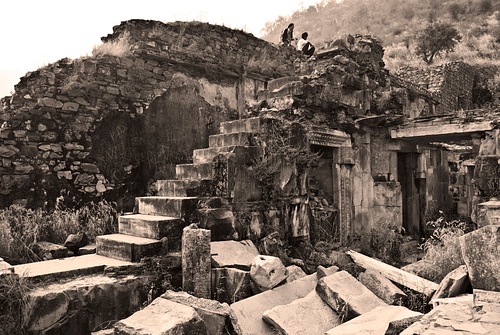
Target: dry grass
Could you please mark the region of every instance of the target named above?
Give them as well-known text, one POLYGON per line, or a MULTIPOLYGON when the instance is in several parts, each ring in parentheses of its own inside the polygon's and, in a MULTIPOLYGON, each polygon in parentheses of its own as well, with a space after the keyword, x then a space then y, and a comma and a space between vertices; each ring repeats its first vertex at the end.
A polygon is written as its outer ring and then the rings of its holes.
POLYGON ((28 209, 16 206, 12 206, 6 209, 0 210, 0 255, 9 257, 23 263, 35 261, 40 261, 32 250, 35 243, 42 241, 46 241, 58 244, 63 244, 69 235, 82 231, 88 236, 90 241, 94 241, 96 236, 116 232, 117 228, 117 213, 113 204, 106 201, 102 201, 98 203, 91 203, 79 209, 62 209, 56 208, 53 212, 48 212, 41 209, 28 209))
POLYGON ((22 322, 23 309, 28 305, 28 296, 32 286, 28 283, 26 279, 20 278, 17 275, 10 274, 6 275, 0 275, 0 334, 19 335, 24 335, 28 333, 24 330, 22 322))
POLYGON ((97 57, 95 58, 101 57, 105 55, 109 55, 119 57, 123 57, 127 56, 131 54, 131 49, 130 36, 128 32, 126 32, 118 37, 116 40, 110 41, 97 46, 92 50, 92 56, 97 57))

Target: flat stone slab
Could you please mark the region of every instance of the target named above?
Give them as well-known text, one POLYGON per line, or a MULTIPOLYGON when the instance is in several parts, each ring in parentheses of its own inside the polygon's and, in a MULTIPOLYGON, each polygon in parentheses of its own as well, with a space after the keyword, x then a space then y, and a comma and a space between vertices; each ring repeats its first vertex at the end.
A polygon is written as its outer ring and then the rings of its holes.
POLYGON ((315 291, 311 291, 306 297, 297 299, 286 305, 277 306, 263 313, 263 319, 275 328, 282 334, 291 335, 316 334, 322 334, 332 328, 340 325, 341 321, 339 315, 329 306, 323 301, 315 291))
POLYGON ((465 335, 472 334, 498 335, 500 328, 500 304, 484 303, 466 303, 456 298, 442 299, 445 300, 455 300, 459 303, 453 303, 441 304, 428 313, 423 316, 420 321, 413 324, 401 333, 401 335, 428 334, 461 334, 465 335))
POLYGON ((157 215, 184 219, 188 222, 190 217, 196 209, 199 199, 196 197, 174 197, 152 196, 148 196, 144 197, 135 197, 135 207, 138 214, 157 215))
POLYGON ((119 233, 141 237, 160 240, 164 237, 178 237, 182 236, 182 230, 187 224, 181 219, 170 217, 154 215, 136 214, 130 215, 122 215, 118 217, 119 225, 119 233))
POLYGON ((162 298, 161 297, 154 300, 151 304, 127 318, 117 322, 114 326, 115 334, 126 335, 178 335, 182 334, 199 335, 207 335, 207 330, 205 324, 194 308, 162 298))
POLYGON ((387 306, 385 302, 378 297, 346 271, 341 271, 319 279, 316 291, 323 300, 338 313, 345 316, 344 320, 348 320, 359 315, 366 313, 380 306, 387 306))
POLYGON ((22 277, 34 279, 51 279, 62 278, 75 275, 85 275, 102 272, 107 266, 136 266, 132 263, 94 254, 72 257, 18 265, 13 266, 14 273, 15 273, 22 277))
POLYGON ((401 306, 392 306, 388 305, 378 307, 347 322, 327 331, 324 335, 356 335, 361 334, 380 335, 384 335, 388 329, 391 322, 409 320, 415 322, 423 316, 423 314, 418 312, 413 311, 401 306))
POLYGON ((211 252, 212 266, 218 268, 227 267, 238 268, 244 270, 249 270, 255 257, 259 255, 259 252, 251 240, 245 240, 241 241, 227 241, 211 242, 211 252))
POLYGON ((286 305, 297 299, 302 298, 314 290, 317 283, 316 278, 316 274, 312 274, 307 276, 265 292, 258 294, 230 305, 231 310, 230 313, 231 321, 235 330, 238 335, 265 335, 267 334, 274 335, 277 333, 261 318, 264 312, 280 305, 286 305))

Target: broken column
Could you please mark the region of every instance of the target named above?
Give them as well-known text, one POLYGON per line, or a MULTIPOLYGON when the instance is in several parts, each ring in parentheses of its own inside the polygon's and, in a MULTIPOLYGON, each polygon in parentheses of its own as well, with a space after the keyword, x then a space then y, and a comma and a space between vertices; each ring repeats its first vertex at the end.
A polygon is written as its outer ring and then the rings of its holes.
POLYGON ((193 224, 183 229, 182 242, 182 290, 192 294, 197 297, 211 299, 211 282, 210 278, 211 264, 211 252, 210 245, 211 235, 210 230, 204 229, 200 229, 193 224))

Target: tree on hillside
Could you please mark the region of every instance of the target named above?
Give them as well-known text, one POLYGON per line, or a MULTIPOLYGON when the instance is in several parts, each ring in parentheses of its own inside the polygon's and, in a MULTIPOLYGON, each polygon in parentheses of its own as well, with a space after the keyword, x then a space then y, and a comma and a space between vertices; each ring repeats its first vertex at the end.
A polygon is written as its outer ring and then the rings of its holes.
POLYGON ((436 56, 439 56, 442 52, 447 53, 453 51, 456 45, 461 39, 459 32, 450 23, 434 23, 429 25, 423 30, 417 34, 416 39, 417 43, 416 54, 424 60, 427 64, 431 64, 436 56))

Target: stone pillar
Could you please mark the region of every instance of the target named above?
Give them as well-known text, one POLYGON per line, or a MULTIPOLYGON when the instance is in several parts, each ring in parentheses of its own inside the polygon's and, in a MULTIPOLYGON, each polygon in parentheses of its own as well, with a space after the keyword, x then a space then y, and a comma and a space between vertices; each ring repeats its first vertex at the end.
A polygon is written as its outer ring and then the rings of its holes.
POLYGON ((183 229, 182 242, 182 289, 187 292, 197 297, 211 299, 211 248, 210 244, 211 240, 211 234, 210 230, 200 229, 195 225, 191 225, 183 229))

